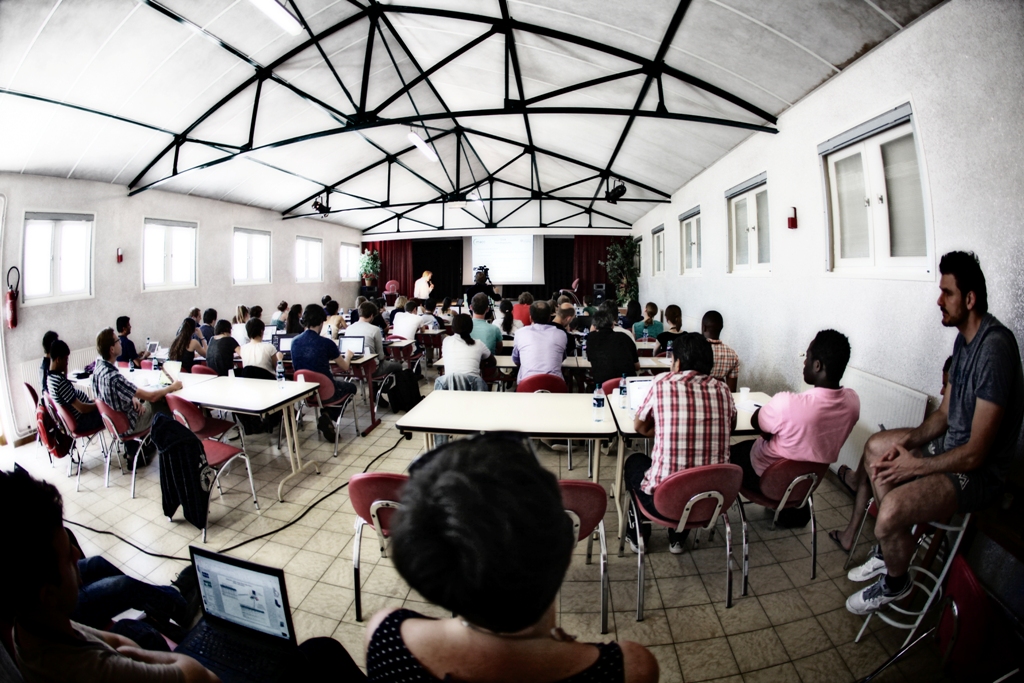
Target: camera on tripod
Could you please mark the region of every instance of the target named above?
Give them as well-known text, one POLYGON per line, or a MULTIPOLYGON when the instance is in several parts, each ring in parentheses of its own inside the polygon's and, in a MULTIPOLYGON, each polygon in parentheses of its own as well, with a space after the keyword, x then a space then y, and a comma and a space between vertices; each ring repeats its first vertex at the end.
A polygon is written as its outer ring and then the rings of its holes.
POLYGON ((489 275, 489 267, 485 265, 482 265, 474 267, 474 278, 478 273, 483 273, 485 277, 485 282, 492 285, 489 275))

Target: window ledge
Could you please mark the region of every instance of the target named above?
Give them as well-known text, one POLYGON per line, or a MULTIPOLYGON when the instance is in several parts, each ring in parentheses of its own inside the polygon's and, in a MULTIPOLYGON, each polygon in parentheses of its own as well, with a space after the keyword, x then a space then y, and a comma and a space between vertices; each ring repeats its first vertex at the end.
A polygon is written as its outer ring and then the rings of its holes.
POLYGON ((69 302, 92 299, 96 297, 92 294, 83 294, 81 295, 71 295, 52 297, 43 297, 24 300, 18 303, 21 307, 30 307, 69 302))
POLYGON ((732 270, 728 275, 736 277, 768 277, 772 275, 771 269, 762 269, 732 270))
POLYGON ((681 277, 696 278, 702 276, 702 272, 699 270, 692 270, 688 271, 685 271, 679 275, 681 277))
POLYGON ((194 289, 198 288, 198 284, 185 284, 183 285, 170 285, 162 286, 164 285, 143 286, 142 291, 144 293, 181 290, 194 289))
POLYGON ((235 286, 244 286, 263 285, 267 285, 272 284, 272 280, 263 280, 259 281, 249 280, 237 281, 233 280, 232 285, 235 286))
POLYGON ((826 277, 842 279, 854 279, 893 280, 935 282, 935 273, 922 269, 900 269, 896 268, 890 269, 874 267, 838 267, 830 271, 826 271, 826 277))

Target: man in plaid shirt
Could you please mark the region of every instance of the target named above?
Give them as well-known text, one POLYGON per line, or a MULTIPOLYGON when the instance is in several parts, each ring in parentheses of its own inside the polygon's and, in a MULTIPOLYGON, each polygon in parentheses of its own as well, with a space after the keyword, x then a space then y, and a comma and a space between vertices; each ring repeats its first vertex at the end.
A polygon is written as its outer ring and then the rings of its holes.
MULTIPOLYGON (((648 511, 657 514, 653 501, 654 489, 673 473, 686 469, 729 462, 730 435, 736 423, 737 411, 728 387, 708 374, 713 364, 713 354, 710 343, 698 333, 682 333, 673 343, 673 360, 672 372, 660 375, 652 384, 649 392, 637 411, 634 427, 640 435, 655 438, 650 457, 640 453, 631 454, 624 467, 625 485, 648 511)), ((686 532, 678 533, 669 528, 670 551, 675 554, 682 553, 686 532)), ((636 533, 631 518, 627 536, 632 548, 636 551, 636 533)), ((650 525, 642 524, 645 543, 650 536, 650 525)))
POLYGON ((709 374, 713 377, 727 384, 731 392, 736 392, 738 375, 739 359, 735 351, 720 341, 719 337, 724 326, 723 318, 719 312, 713 310, 707 312, 702 319, 702 335, 711 343, 714 359, 712 368, 709 374))

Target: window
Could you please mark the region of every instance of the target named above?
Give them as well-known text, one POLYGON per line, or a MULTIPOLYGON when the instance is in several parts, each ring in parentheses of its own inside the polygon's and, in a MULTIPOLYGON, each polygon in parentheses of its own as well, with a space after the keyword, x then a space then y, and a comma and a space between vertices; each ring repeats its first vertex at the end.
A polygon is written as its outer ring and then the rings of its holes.
POLYGON ((92 232, 94 216, 90 215, 37 213, 30 212, 25 215, 22 268, 24 301, 37 301, 85 298, 91 295, 92 273, 92 232))
POLYGON ((341 280, 357 280, 362 276, 359 272, 359 260, 361 251, 359 245, 343 244, 342 243, 340 249, 339 260, 341 280))
POLYGON ((153 219, 146 219, 144 225, 143 248, 143 289, 157 289, 192 287, 196 286, 196 224, 190 223, 153 219))
POLYGON ((733 272, 758 270, 769 271, 771 261, 768 198, 766 184, 766 174, 762 174, 733 188, 726 193, 729 205, 730 243, 733 272))
POLYGON ((680 274, 685 275, 700 275, 702 258, 701 227, 700 206, 680 215, 680 274))
POLYGON ((822 146, 827 148, 822 156, 828 193, 830 260, 831 269, 875 273, 884 270, 887 275, 922 275, 931 273, 931 241, 925 213, 922 181, 912 124, 909 120, 909 105, 905 105, 867 124, 867 135, 857 133, 861 127, 822 146))
POLYGON ((305 237, 297 237, 295 245, 295 266, 296 282, 322 282, 322 240, 305 237))
POLYGON ((653 234, 653 247, 652 251, 653 261, 653 272, 656 276, 664 273, 665 269, 665 237, 664 226, 662 225, 654 229, 653 234))
POLYGON ((233 280, 234 284, 246 284, 269 283, 271 279, 271 233, 235 228, 234 233, 234 249, 233 280))

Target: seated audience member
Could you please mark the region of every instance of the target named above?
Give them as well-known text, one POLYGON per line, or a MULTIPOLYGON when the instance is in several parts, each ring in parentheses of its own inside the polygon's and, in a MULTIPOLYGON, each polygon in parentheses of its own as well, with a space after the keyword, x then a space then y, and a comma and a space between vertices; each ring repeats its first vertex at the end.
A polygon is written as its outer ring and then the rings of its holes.
POLYGON ((557 306, 554 317, 551 324, 560 328, 566 333, 567 349, 567 355, 571 355, 575 354, 577 336, 571 333, 572 324, 575 318, 575 306, 571 303, 562 303, 557 306))
POLYGON ((591 331, 587 338, 587 355, 592 367, 592 376, 598 386, 611 379, 620 378, 624 375, 631 377, 636 375, 639 370, 639 360, 637 348, 634 342, 625 336, 614 332, 614 321, 607 311, 599 309, 591 319, 591 331))
POLYGON ((474 277, 474 284, 467 288, 465 293, 466 299, 471 301, 476 295, 482 293, 490 300, 492 299, 496 301, 501 300, 501 295, 496 293, 492 285, 488 283, 486 274, 482 271, 477 271, 474 277))
POLYGON ((523 326, 529 326, 533 323, 530 314, 530 307, 534 302, 533 296, 528 292, 522 292, 518 298, 518 302, 513 307, 512 315, 514 319, 520 321, 523 326))
POLYGON ((325 324, 325 330, 329 325, 330 331, 330 336, 333 340, 337 341, 342 332, 347 326, 344 317, 339 312, 339 303, 335 300, 330 300, 324 308, 326 317, 325 324))
MULTIPOLYGON (((25 515, 25 519, 5 530, 5 543, 12 556, 0 565, 0 579, 8 586, 18 585, 18 590, 6 591, 0 605, 4 620, 13 619, 15 656, 22 676, 29 683, 56 681, 71 683, 91 683, 108 681, 206 683, 221 681, 215 674, 187 655, 167 651, 167 643, 160 637, 150 638, 147 647, 122 633, 126 624, 139 624, 131 620, 116 622, 109 632, 78 622, 81 596, 80 551, 63 525, 63 504, 60 494, 52 485, 34 479, 20 468, 13 473, 0 472, 0 512, 4 519, 25 515)), ((287 667, 297 680, 361 681, 366 679, 341 645, 332 639, 316 638, 303 642, 289 656, 287 667)), ((133 636, 140 630, 130 629, 133 636)))
POLYGON ((94 403, 90 402, 86 393, 78 389, 66 377, 70 352, 69 348, 66 343, 58 339, 50 345, 50 366, 47 378, 47 387, 51 397, 57 404, 67 408, 74 417, 77 424, 77 432, 87 432, 102 427, 102 419, 94 403))
MULTIPOLYGON (((803 381, 813 387, 804 393, 780 392, 752 415, 751 424, 761 435, 757 439, 741 442, 732 447, 730 460, 744 469, 744 488, 760 491, 759 478, 772 463, 783 459, 834 464, 842 446, 859 418, 860 402, 855 390, 839 387, 850 356, 850 347, 846 336, 834 330, 825 330, 818 333, 806 351, 803 370, 803 381)), ((779 518, 780 525, 788 527, 803 527, 810 519, 810 508, 800 508, 781 511, 779 518)))
POLYGON ((386 306, 386 299, 379 297, 373 300, 378 312, 373 320, 373 324, 379 327, 384 336, 388 335, 391 327, 390 323, 384 317, 381 312, 385 310, 386 306))
POLYGON ((682 333, 682 320, 681 309, 678 305, 672 304, 664 308, 664 317, 668 327, 656 336, 659 345, 658 350, 659 353, 666 352, 672 342, 678 335, 682 333))
POLYGON ((630 300, 627 302, 625 318, 622 324, 624 328, 632 332, 636 324, 643 320, 643 313, 640 304, 637 300, 630 300))
POLYGON ((94 395, 115 410, 125 413, 131 432, 139 432, 149 427, 156 410, 170 414, 163 399, 167 394, 181 389, 183 383, 179 380, 166 387, 151 390, 136 386, 122 375, 113 364, 122 350, 120 340, 111 328, 106 328, 99 333, 96 339, 96 345, 99 356, 96 361, 92 382, 94 395))
MULTIPOLYGON (((709 344, 700 334, 684 333, 674 342, 672 371, 657 376, 636 414, 633 425, 641 436, 654 437, 650 458, 642 453, 633 453, 624 463, 624 482, 630 493, 638 498, 645 509, 657 515, 653 495, 658 485, 675 472, 702 466, 729 462, 730 435, 736 423, 737 411, 727 386, 709 375, 713 360, 713 355, 709 344)), ((688 532, 676 533, 674 529, 668 529, 670 553, 681 554, 688 532)), ((630 514, 627 538, 632 549, 637 552, 635 528, 630 514)), ((651 532, 650 527, 641 518, 642 532, 646 544, 651 532)))
MULTIPOLYGON (((452 319, 453 335, 445 337, 442 344, 442 355, 445 360, 445 375, 438 377, 435 383, 435 389, 449 387, 451 382, 458 381, 471 384, 472 390, 487 391, 488 387, 481 373, 481 361, 492 356, 492 352, 483 341, 472 336, 474 321, 467 314, 458 314, 452 319), (453 380, 459 376, 463 380, 453 380)), ((487 297, 482 293, 475 296, 482 296, 486 302, 487 297)), ((489 328, 494 326, 485 323, 489 328)))
POLYGON ((287 316, 287 311, 289 307, 287 302, 282 300, 277 306, 276 311, 272 314, 271 323, 279 330, 284 330, 287 316))
MULTIPOLYGON (((382 333, 379 327, 371 322, 379 315, 375 304, 365 300, 358 309, 359 318, 345 330, 345 336, 361 336, 365 339, 364 346, 365 354, 377 355, 377 367, 373 376, 378 377, 396 372, 402 369, 402 362, 386 359, 384 350, 382 333)), ((381 405, 388 406, 381 398, 381 405)))
POLYGON ((121 346, 121 351, 115 360, 118 362, 126 362, 132 364, 137 368, 141 367, 141 361, 150 357, 148 349, 144 349, 141 354, 137 352, 134 342, 131 341, 128 336, 131 332, 130 318, 127 316, 119 316, 116 321, 116 327, 121 346))
POLYGON ((423 304, 420 311, 421 315, 426 319, 430 319, 429 329, 435 329, 444 330, 446 326, 447 322, 435 313, 437 309, 437 301, 432 297, 426 300, 423 304))
POLYGON ((325 294, 321 299, 321 305, 324 309, 325 316, 327 312, 326 309, 328 303, 333 300, 329 294, 325 294))
POLYGON ((440 314, 437 316, 447 324, 451 324, 454 314, 451 309, 452 297, 445 297, 442 302, 440 314))
POLYGON ((245 324, 251 316, 248 307, 243 305, 239 305, 236 310, 236 314, 232 319, 232 324, 245 324))
POLYGON ((395 317, 400 313, 405 312, 405 308, 409 301, 408 297, 400 296, 396 299, 395 306, 388 315, 388 323, 393 326, 395 317))
POLYGON ((290 309, 287 317, 285 330, 286 334, 300 334, 303 330, 300 320, 303 308, 301 304, 293 304, 290 309))
POLYGON ((190 373, 196 354, 205 355, 207 351, 207 346, 205 342, 197 341, 195 337, 196 327, 193 318, 184 318, 177 335, 168 350, 168 359, 172 361, 181 361, 181 372, 190 373))
POLYGON ((736 392, 738 377, 738 370, 740 363, 738 356, 734 350, 720 341, 719 337, 724 326, 723 318, 719 312, 713 310, 707 312, 702 319, 702 333, 712 346, 714 353, 715 362, 711 374, 718 379, 727 383, 731 391, 736 392))
POLYGON ((486 314, 490 307, 490 301, 487 295, 481 292, 473 296, 471 300, 472 320, 472 326, 471 337, 482 342, 486 346, 491 354, 502 348, 502 330, 486 321, 486 314))
POLYGON ((977 257, 971 252, 949 252, 939 260, 940 290, 938 301, 944 327, 957 327, 948 385, 941 404, 917 429, 886 430, 870 437, 863 453, 878 510, 874 532, 879 541, 866 563, 849 571, 850 581, 866 581, 881 574, 880 580, 849 597, 846 609, 856 614, 866 614, 905 596, 914 584, 907 572, 916 543, 909 530, 916 524, 934 521, 944 522, 954 514, 981 511, 999 500, 1015 455, 1024 415, 1024 379, 1018 345, 1013 333, 988 312, 987 285, 977 257), (924 446, 944 435, 938 454, 930 455, 924 446))
POLYGON ((199 329, 206 344, 208 344, 215 334, 215 326, 217 319, 217 310, 208 307, 203 313, 203 322, 199 329))
POLYGON ((613 327, 613 331, 625 334, 632 340, 635 340, 631 329, 624 328, 619 324, 620 318, 618 309, 614 302, 607 300, 598 307, 598 310, 605 310, 612 318, 615 322, 613 327))
POLYGON ((573 299, 567 295, 563 294, 556 298, 556 307, 560 307, 564 304, 573 304, 573 299))
POLYGON ((349 319, 349 324, 353 324, 359 320, 359 309, 362 303, 366 302, 367 298, 364 296, 358 296, 355 301, 355 305, 354 309, 350 312, 349 319))
POLYGON ((262 320, 258 318, 251 318, 246 324, 246 332, 250 340, 239 347, 239 354, 241 358, 243 367, 256 366, 264 369, 271 373, 276 375, 276 365, 278 361, 283 360, 283 356, 272 343, 264 342, 263 337, 265 326, 262 320))
POLYGON ((655 319, 659 309, 656 304, 652 302, 648 302, 645 307, 643 319, 633 325, 632 330, 636 339, 645 338, 654 339, 664 331, 664 325, 655 319))
POLYGON ((49 331, 44 334, 42 341, 44 352, 39 372, 40 380, 40 391, 45 393, 48 389, 48 383, 47 376, 50 370, 51 361, 50 348, 53 342, 59 339, 58 333, 53 331, 49 331))
POLYGON ((219 320, 216 325, 214 338, 210 342, 207 349, 206 364, 220 376, 227 376, 230 370, 234 369, 234 356, 240 353, 240 343, 231 335, 232 324, 226 320, 219 320))
POLYGON ((420 308, 415 301, 408 301, 405 307, 405 311, 397 314, 394 319, 392 334, 407 340, 415 340, 418 333, 426 328, 433 323, 433 316, 428 316, 418 312, 420 308))
POLYGON ((250 308, 249 311, 249 319, 261 319, 263 310, 262 307, 257 305, 250 308))
POLYGON ((192 319, 194 323, 194 331, 193 338, 201 342, 205 345, 205 341, 199 329, 202 323, 201 310, 197 307, 193 307, 189 312, 188 317, 192 319))
POLYGON ((582 643, 557 626, 555 601, 573 553, 573 533, 555 476, 543 468, 524 441, 507 434, 490 434, 450 443, 423 456, 409 468, 410 480, 403 492, 393 531, 390 554, 400 575, 419 595, 457 616, 447 619, 430 619, 412 610, 389 608, 374 615, 366 625, 367 673, 370 681, 415 680, 492 681, 599 681, 652 682, 658 679, 658 662, 648 650, 635 642, 582 643))
POLYGON ((588 316, 592 316, 597 312, 597 308, 594 305, 594 299, 592 295, 588 294, 583 296, 583 314, 588 316))
POLYGON ((504 299, 499 303, 499 312, 502 314, 500 319, 496 318, 492 324, 500 329, 503 336, 513 336, 518 330, 523 328, 523 322, 514 318, 513 313, 514 304, 510 300, 504 299))
MULTIPOLYGON (((345 372, 349 371, 353 355, 350 350, 342 357, 337 344, 320 335, 325 319, 323 308, 316 304, 309 304, 304 310, 302 320, 305 331, 293 339, 291 350, 292 363, 294 370, 310 370, 324 375, 333 381, 335 388, 335 394, 327 400, 333 401, 345 395, 355 394, 357 390, 356 384, 334 378, 330 363, 333 362, 345 372)), ((318 421, 318 427, 327 441, 333 442, 336 436, 332 418, 336 419, 340 409, 335 407, 323 409, 318 421)))
POLYGON ((564 359, 567 339, 564 330, 548 324, 551 320, 551 310, 547 301, 537 301, 529 307, 533 324, 520 330, 515 336, 512 357, 513 363, 519 366, 518 378, 520 382, 534 374, 549 374, 562 377, 562 363, 564 359))

